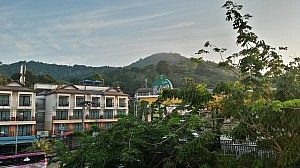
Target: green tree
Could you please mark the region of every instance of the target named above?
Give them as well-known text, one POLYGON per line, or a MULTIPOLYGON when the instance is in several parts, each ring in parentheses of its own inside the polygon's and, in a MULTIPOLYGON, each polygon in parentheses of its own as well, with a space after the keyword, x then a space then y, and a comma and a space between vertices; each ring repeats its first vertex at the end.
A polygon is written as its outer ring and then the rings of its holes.
POLYGON ((276 87, 275 98, 279 100, 284 101, 292 99, 300 98, 300 78, 299 73, 300 75, 300 69, 298 68, 287 71, 285 74, 284 74, 276 79, 275 86, 276 87))
POLYGON ((47 74, 43 74, 41 75, 37 75, 38 81, 40 83, 49 83, 54 84, 59 82, 51 76, 47 74))
POLYGON ((46 156, 52 156, 54 151, 53 150, 53 145, 48 140, 43 139, 39 140, 35 140, 32 144, 33 145, 25 149, 26 152, 44 152, 48 155, 46 156))
POLYGON ((162 74, 164 74, 168 75, 170 72, 171 71, 169 65, 166 61, 161 61, 157 64, 156 71, 157 71, 162 74))
MULTIPOLYGON (((224 98, 222 102, 222 112, 226 118, 232 118, 234 125, 231 135, 236 139, 251 140, 257 142, 260 148, 264 148, 278 152, 277 167, 285 167, 294 165, 299 162, 299 131, 299 123, 296 121, 299 120, 299 100, 293 98, 299 93, 298 78, 291 69, 297 68, 297 66, 293 67, 289 65, 284 65, 281 56, 276 53, 275 49, 266 44, 263 40, 259 40, 256 34, 251 31, 252 27, 248 25, 248 21, 251 16, 248 14, 242 16, 239 12, 242 6, 227 0, 223 7, 227 8, 226 20, 233 22, 233 29, 237 31, 237 39, 236 43, 241 47, 241 51, 230 56, 221 64, 229 67, 233 67, 239 70, 240 78, 240 82, 220 84, 215 88, 215 93, 221 94, 224 98), (271 88, 274 84, 275 79, 278 79, 277 85, 279 90, 275 92, 271 88), (283 102, 276 100, 276 94, 273 93, 277 93, 277 98, 282 97, 283 102), (238 64, 234 63, 234 58, 240 58, 238 64), (287 79, 291 80, 290 84, 286 84, 287 79), (283 89, 288 89, 287 93, 283 93, 283 89)), ((210 46, 209 42, 206 46, 210 46)), ((218 53, 218 49, 214 49, 218 53)))
POLYGON ((5 75, 0 73, 0 85, 2 85, 2 86, 7 84, 10 80, 8 76, 5 75))

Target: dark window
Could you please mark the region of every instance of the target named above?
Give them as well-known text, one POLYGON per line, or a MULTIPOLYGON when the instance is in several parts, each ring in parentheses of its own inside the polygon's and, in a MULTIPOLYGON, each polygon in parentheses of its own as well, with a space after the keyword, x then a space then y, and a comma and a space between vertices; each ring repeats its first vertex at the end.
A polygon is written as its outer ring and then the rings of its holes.
POLYGON ((69 105, 69 96, 59 96, 59 106, 64 107, 68 107, 69 105))
POLYGON ((118 110, 117 113, 118 117, 120 115, 121 116, 125 116, 126 114, 126 110, 118 110))
POLYGON ((82 96, 77 96, 76 99, 76 107, 83 107, 84 105, 84 97, 82 96))
POLYGON ((2 94, 0 94, 0 106, 9 106, 9 101, 10 95, 2 94))
POLYGON ((119 107, 126 107, 126 99, 124 98, 120 98, 119 101, 119 107))
POLYGON ((19 97, 19 106, 31 106, 31 95, 22 95, 22 93, 19 97))
POLYGON ((92 106, 95 107, 100 107, 100 98, 98 97, 92 97, 92 106))
POLYGON ((58 110, 56 111, 56 115, 55 119, 58 120, 67 120, 68 118, 68 111, 66 110, 58 110))
POLYGON ((104 119, 112 119, 113 117, 113 111, 111 110, 105 110, 104 113, 104 119))
POLYGON ((107 129, 111 128, 113 125, 113 123, 111 122, 105 122, 104 124, 104 128, 107 129))
POLYGON ((28 136, 32 135, 32 125, 18 125, 18 136, 28 136))
POLYGON ((0 137, 10 136, 9 135, 9 126, 0 126, 0 137))
POLYGON ((10 111, 8 110, 1 110, 0 113, 0 121, 10 121, 10 111))
POLYGON ((112 98, 106 98, 106 107, 114 107, 114 103, 113 102, 114 99, 112 98))
POLYGON ((89 115, 91 119, 100 119, 100 112, 95 110, 90 110, 89 115))
POLYGON ((76 119, 81 119, 82 117, 82 110, 74 110, 73 113, 73 118, 76 119))
POLYGON ((74 131, 82 131, 82 124, 74 124, 74 131))
POLYGON ((20 121, 31 121, 32 119, 31 115, 31 111, 29 110, 18 110, 17 113, 17 120, 20 121))

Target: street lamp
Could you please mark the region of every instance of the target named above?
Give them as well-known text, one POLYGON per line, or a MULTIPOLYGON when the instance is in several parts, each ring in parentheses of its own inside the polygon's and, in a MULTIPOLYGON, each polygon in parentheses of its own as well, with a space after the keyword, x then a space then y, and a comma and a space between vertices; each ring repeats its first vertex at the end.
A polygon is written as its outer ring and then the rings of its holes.
POLYGON ((101 81, 93 80, 84 80, 79 83, 84 84, 84 99, 83 104, 82 119, 82 130, 84 133, 85 121, 84 123, 84 118, 85 110, 88 108, 86 107, 90 107, 92 103, 91 101, 86 101, 86 86, 89 85, 95 85, 103 83, 101 81))
MULTIPOLYGON (((15 146, 15 155, 17 155, 17 150, 18 152, 17 146, 18 148, 17 144, 18 146, 18 115, 16 112, 16 136, 15 143, 16 141, 15 146)), ((21 116, 23 116, 23 113, 18 114, 21 116)))

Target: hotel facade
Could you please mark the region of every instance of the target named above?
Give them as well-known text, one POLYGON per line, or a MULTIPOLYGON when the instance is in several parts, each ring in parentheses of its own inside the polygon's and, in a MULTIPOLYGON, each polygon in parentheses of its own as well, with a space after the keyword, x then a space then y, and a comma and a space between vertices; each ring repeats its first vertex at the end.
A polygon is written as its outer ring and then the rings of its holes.
POLYGON ((36 138, 37 135, 43 137, 49 137, 64 136, 77 131, 87 130, 92 126, 97 126, 104 129, 112 127, 113 123, 117 122, 120 116, 128 115, 128 101, 129 95, 124 93, 118 88, 94 86, 65 84, 56 85, 52 84, 35 84, 33 89, 28 88, 18 82, 13 82, 4 86, 0 86, 0 145, 6 145, 23 144, 33 142, 36 138))

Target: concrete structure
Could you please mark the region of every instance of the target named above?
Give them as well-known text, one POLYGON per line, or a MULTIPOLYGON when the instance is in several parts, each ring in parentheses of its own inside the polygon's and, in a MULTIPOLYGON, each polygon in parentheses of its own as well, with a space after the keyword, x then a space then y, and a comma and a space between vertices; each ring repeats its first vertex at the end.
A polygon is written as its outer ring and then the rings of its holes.
POLYGON ((39 128, 44 128, 44 131, 49 131, 49 134, 54 135, 65 135, 75 131, 81 131, 83 124, 85 130, 90 128, 90 126, 95 125, 101 128, 110 128, 114 122, 118 122, 118 115, 128 115, 128 95, 122 92, 117 88, 93 86, 89 86, 66 84, 59 85, 45 84, 35 84, 34 88, 37 92, 37 102, 40 104, 44 104, 44 106, 39 106, 37 112, 39 116, 44 116, 44 120, 39 128))
MULTIPOLYGON (((150 107, 150 105, 156 101, 157 101, 158 98, 160 93, 163 89, 173 89, 172 83, 167 79, 166 79, 162 76, 159 77, 161 78, 157 80, 152 84, 151 88, 140 88, 135 91, 134 100, 136 101, 135 106, 135 115, 138 116, 138 112, 140 107, 138 102, 144 101, 148 102, 148 106, 150 107)), ((171 99, 164 101, 161 106, 164 106, 166 110, 167 113, 170 113, 178 107, 177 104, 181 103, 181 100, 177 99, 171 99)), ((141 114, 143 119, 149 121, 156 117, 159 117, 159 114, 155 113, 150 113, 152 114, 141 114)), ((188 111, 185 110, 178 110, 179 113, 183 115, 188 111)))
POLYGON ((35 137, 34 138, 36 128, 35 111, 36 113, 35 106, 35 99, 36 95, 33 90, 25 87, 21 83, 17 82, 13 82, 4 86, 0 86, 0 145, 16 144, 23 143, 29 143, 34 141, 35 137))

